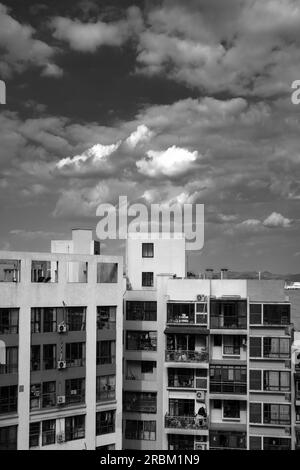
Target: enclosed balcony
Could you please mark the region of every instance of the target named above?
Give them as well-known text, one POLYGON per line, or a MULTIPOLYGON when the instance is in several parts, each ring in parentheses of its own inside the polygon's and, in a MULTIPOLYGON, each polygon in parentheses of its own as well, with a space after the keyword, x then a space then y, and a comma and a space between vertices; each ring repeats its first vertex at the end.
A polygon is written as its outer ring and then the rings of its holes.
POLYGON ((247 371, 245 366, 232 366, 226 365, 222 366, 216 365, 217 366, 212 365, 210 368, 210 393, 223 394, 238 394, 243 395, 247 393, 247 371))
POLYGON ((210 329, 247 329, 247 300, 232 300, 218 299, 216 300, 211 300, 210 305, 210 329))
POLYGON ((199 411, 195 412, 195 403, 194 399, 184 399, 171 398, 169 401, 169 412, 165 416, 165 428, 170 428, 173 430, 177 429, 182 430, 202 430, 208 428, 208 420, 207 415, 206 406, 204 402, 198 403, 198 410, 199 411))
POLYGON ((191 363, 208 362, 208 355, 207 340, 205 335, 185 334, 167 334, 166 337, 167 350, 166 348, 165 358, 166 362, 191 363))
POLYGON ((202 302, 195 305, 195 303, 181 303, 169 302, 167 305, 167 325, 182 326, 196 326, 204 328, 207 328, 207 303, 202 302))
POLYGON ((157 396, 156 392, 125 392, 124 397, 123 409, 127 412, 131 412, 156 413, 157 409, 157 396))
POLYGON ((166 414, 165 419, 165 426, 166 428, 183 429, 192 429, 190 430, 207 429, 208 427, 208 420, 206 417, 196 416, 197 417, 191 416, 172 416, 168 414, 166 414))

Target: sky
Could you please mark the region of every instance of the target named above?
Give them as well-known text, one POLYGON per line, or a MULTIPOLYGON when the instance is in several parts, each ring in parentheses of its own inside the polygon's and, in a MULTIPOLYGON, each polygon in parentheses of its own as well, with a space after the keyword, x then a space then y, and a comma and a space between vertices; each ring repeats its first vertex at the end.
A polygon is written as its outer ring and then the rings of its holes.
MULTIPOLYGON (((126 195, 130 203, 138 202, 148 204, 199 203, 205 206, 205 239, 203 250, 189 252, 189 269, 198 272, 208 267, 238 270, 267 270, 277 273, 298 273, 300 269, 300 108, 291 101, 291 83, 300 79, 300 5, 298 0, 161 0, 130 1, 69 0, 34 1, 0 0, 0 79, 5 81, 7 90, 6 105, 0 105, 0 250, 48 251, 51 239, 68 239, 72 227, 95 228, 97 223, 96 210, 100 203, 118 204, 119 195, 126 195)), ((103 253, 122 253, 124 243, 105 242, 101 245, 103 253)))

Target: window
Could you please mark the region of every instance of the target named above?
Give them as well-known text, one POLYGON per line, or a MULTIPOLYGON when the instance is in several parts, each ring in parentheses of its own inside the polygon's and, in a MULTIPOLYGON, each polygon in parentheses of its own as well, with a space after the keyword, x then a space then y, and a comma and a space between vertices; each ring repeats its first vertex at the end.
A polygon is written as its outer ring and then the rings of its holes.
POLYGON ((247 385, 247 376, 246 367, 242 366, 231 366, 227 365, 221 366, 213 366, 213 364, 210 368, 210 393, 235 393, 242 394, 246 393, 247 385))
POLYGON ((250 370, 250 390, 261 390, 262 386, 261 375, 261 370, 250 370))
POLYGON ((246 448, 246 433, 231 431, 210 431, 210 449, 233 449, 246 448))
POLYGON ((255 324, 261 325, 262 323, 262 305, 260 304, 250 304, 250 325, 257 325, 255 324))
POLYGON ((101 435, 115 432, 115 410, 110 410, 108 411, 103 411, 96 413, 96 435, 101 435))
POLYGON ((56 420, 54 419, 52 420, 47 420, 42 422, 42 446, 51 445, 51 444, 55 444, 56 436, 56 420))
POLYGON ((264 390, 269 391, 290 391, 290 372, 282 371, 264 371, 264 390))
POLYGON ((156 421, 146 421, 130 420, 126 420, 125 425, 125 439, 144 440, 156 441, 156 421))
POLYGON ((167 323, 180 323, 184 324, 188 323, 195 324, 195 305, 192 303, 167 303, 167 323))
POLYGON ((58 282, 58 262, 54 261, 32 261, 31 268, 31 283, 54 283, 58 282))
POLYGON ((68 282, 71 283, 87 283, 88 279, 88 264, 87 262, 79 261, 71 261, 67 263, 68 268, 68 282))
POLYGON ((3 364, 0 363, 0 374, 13 374, 18 372, 18 347, 11 347, 9 346, 5 348, 5 363, 3 364))
POLYGON ((16 425, 14 426, 8 426, 0 427, 0 451, 5 450, 17 450, 17 427, 16 425))
POLYGON ((291 414, 290 405, 280 404, 264 404, 264 424, 269 424, 282 425, 287 426, 291 424, 291 414))
POLYGON ((141 361, 141 373, 144 374, 152 374, 154 373, 154 369, 156 369, 156 362, 154 361, 141 361))
POLYGON ((262 421, 262 416, 261 403, 250 403, 250 423, 261 423, 262 421))
POLYGON ((264 325, 286 325, 290 324, 290 305, 288 304, 265 304, 263 309, 263 313, 264 325))
POLYGON ((226 399, 223 404, 223 418, 226 419, 240 419, 240 403, 241 402, 232 400, 228 401, 226 399))
POLYGON ((106 375, 104 376, 98 376, 96 379, 96 398, 98 402, 113 400, 115 400, 116 375, 106 375))
POLYGON ((264 446, 264 450, 291 450, 291 439, 286 438, 272 437, 265 437, 263 438, 264 446))
POLYGON ((56 382, 54 381, 51 381, 47 382, 43 382, 42 387, 42 407, 51 407, 56 406, 56 382))
POLYGON ((273 358, 289 358, 291 354, 290 347, 290 339, 288 338, 272 337, 264 337, 263 340, 263 353, 264 357, 273 358))
POLYGON ((240 351, 241 341, 239 336, 233 336, 228 335, 224 336, 223 337, 223 355, 240 355, 240 351))
POLYGON ((85 343, 83 342, 77 342, 75 343, 66 343, 66 358, 67 366, 70 367, 81 367, 85 365, 85 343))
POLYGON ((154 244, 152 243, 142 243, 142 257, 145 258, 153 258, 154 256, 154 244))
POLYGON ((126 346, 127 350, 137 350, 152 351, 156 351, 157 347, 157 331, 126 331, 126 346))
POLYGON ((11 308, 0 308, 0 334, 4 335, 9 334, 18 334, 18 325, 19 313, 19 309, 11 308))
POLYGON ((115 362, 115 341, 98 341, 97 344, 97 352, 96 356, 97 365, 108 364, 114 364, 115 362))
POLYGON ((20 270, 21 262, 17 260, 11 260, 1 259, 0 262, 0 282, 20 282, 20 270))
POLYGON ((169 434, 168 437, 168 450, 174 451, 179 450, 194 450, 194 436, 190 435, 183 435, 169 434))
POLYGON ((250 337, 250 357, 261 357, 262 351, 261 346, 261 342, 262 338, 260 337, 250 337))
POLYGON ((214 335, 213 338, 214 342, 214 346, 217 347, 221 347, 222 345, 222 335, 214 335))
POLYGON ((133 321, 157 321, 157 302, 153 301, 126 301, 126 319, 133 321))
POLYGON ((250 436, 250 450, 262 450, 262 438, 259 436, 250 436))
POLYGON ((168 386, 171 387, 194 388, 194 370, 186 369, 179 369, 169 368, 168 371, 168 386))
POLYGON ((157 409, 157 392, 124 392, 124 410, 130 412, 130 411, 135 412, 156 413, 157 409))
POLYGON ((43 345, 43 368, 46 370, 55 369, 56 367, 56 344, 45 344, 47 345, 43 345))
POLYGON ((68 331, 85 331, 86 312, 86 308, 84 307, 67 307, 66 310, 66 315, 67 321, 68 331))
POLYGON ((57 330, 57 315, 59 310, 62 311, 62 309, 55 308, 51 308, 47 307, 47 308, 38 309, 41 310, 43 314, 43 331, 44 333, 49 332, 56 332, 57 330))
POLYGON ((30 387, 30 410, 37 409, 39 409, 41 405, 41 385, 40 383, 38 384, 31 384, 30 387))
POLYGON ((242 328, 247 329, 247 300, 238 300, 234 301, 224 300, 211 300, 210 305, 210 327, 214 329, 225 328, 229 329, 242 328))
POLYGON ((118 281, 118 264, 116 263, 97 263, 97 282, 100 283, 117 283, 118 281))
POLYGON ((66 441, 70 441, 83 438, 85 437, 85 417, 84 415, 81 415, 77 416, 65 418, 65 439, 66 441))
POLYGON ((195 403, 193 399, 169 399, 169 414, 172 416, 194 416, 195 414, 195 403))
POLYGON ((76 378, 74 379, 69 379, 65 381, 65 382, 66 404, 83 403, 85 402, 85 379, 83 378, 76 378))
POLYGON ((101 330, 104 329, 115 330, 116 328, 116 306, 98 306, 97 309, 97 329, 101 330))
POLYGON ((15 385, 9 385, 11 386, 6 386, 0 387, 0 414, 7 413, 17 412, 18 395, 17 386, 15 385))
POLYGON ((57 312, 63 309, 48 307, 43 308, 31 308, 31 333, 42 333, 42 331, 45 333, 52 332, 56 332, 57 328, 57 312), (43 329, 42 326, 42 321, 43 323, 43 329))
POLYGON ((142 286, 145 287, 153 287, 153 272, 142 272, 142 286))
POLYGON ((31 370, 34 371, 39 371, 41 368, 41 346, 39 345, 32 345, 31 348, 31 370))

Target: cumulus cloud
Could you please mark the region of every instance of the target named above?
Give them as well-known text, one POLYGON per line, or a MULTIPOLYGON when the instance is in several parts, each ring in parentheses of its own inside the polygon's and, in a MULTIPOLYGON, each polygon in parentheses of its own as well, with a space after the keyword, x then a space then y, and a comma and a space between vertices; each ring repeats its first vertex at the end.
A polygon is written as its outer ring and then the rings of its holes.
POLYGON ((107 23, 103 21, 99 20, 95 22, 82 22, 77 19, 73 20, 66 17, 56 17, 52 19, 51 24, 54 31, 53 36, 57 39, 62 40, 67 42, 71 48, 77 51, 88 52, 93 52, 102 46, 120 46, 125 43, 128 39, 140 29, 141 17, 140 10, 133 6, 127 10, 126 18, 116 22, 111 22, 107 23))
POLYGON ((42 73, 49 76, 60 76, 62 72, 53 62, 55 52, 54 48, 42 41, 34 37, 36 32, 32 26, 26 24, 22 24, 15 19, 10 15, 10 11, 7 7, 0 3, 0 40, 1 48, 0 71, 2 77, 8 77, 14 72, 23 72, 29 66, 37 66, 42 67, 42 73))
POLYGON ((171 177, 181 175, 185 173, 191 169, 192 165, 198 158, 198 151, 191 152, 184 148, 176 147, 174 144, 173 146, 164 151, 157 151, 151 150, 147 151, 147 157, 135 162, 139 172, 150 177, 156 177, 162 175, 171 177))
POLYGON ((142 143, 144 143, 148 141, 152 138, 153 134, 153 132, 146 126, 142 124, 137 127, 136 131, 130 134, 130 136, 126 139, 126 143, 132 148, 134 148, 138 145, 142 143))
POLYGON ((285 217, 281 214, 276 212, 274 212, 268 216, 263 222, 263 224, 267 227, 280 227, 287 228, 291 226, 292 220, 285 217))

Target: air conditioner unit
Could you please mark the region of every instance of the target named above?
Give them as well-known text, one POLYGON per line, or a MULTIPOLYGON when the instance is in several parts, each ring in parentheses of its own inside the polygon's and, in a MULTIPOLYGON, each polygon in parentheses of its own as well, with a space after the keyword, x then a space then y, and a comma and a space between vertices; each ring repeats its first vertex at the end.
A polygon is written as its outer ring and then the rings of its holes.
POLYGON ((205 400, 205 391, 203 390, 198 390, 196 393, 196 401, 199 402, 204 402, 205 400))
POLYGON ((65 322, 64 321, 60 323, 59 323, 57 328, 57 332, 60 333, 66 333, 67 331, 67 326, 65 322))
POLYGON ((57 436, 57 443, 64 443, 65 441, 65 437, 63 433, 59 433, 57 436))
POLYGON ((62 396, 57 396, 57 403, 58 405, 65 404, 66 398, 65 400, 65 396, 61 395, 62 396))
POLYGON ((66 361, 60 360, 59 362, 58 360, 57 367, 59 369, 65 369, 67 366, 66 361))
POLYGON ((291 432, 291 428, 289 427, 285 427, 285 434, 289 434, 289 436, 291 432))
POLYGON ((207 296, 206 298, 206 296, 202 294, 198 294, 196 297, 196 298, 198 302, 202 302, 206 301, 207 296))
POLYGON ((203 442, 195 442, 194 446, 194 450, 207 450, 207 444, 203 442))
POLYGON ((295 353, 295 368, 300 368, 300 351, 298 350, 296 350, 295 353))

